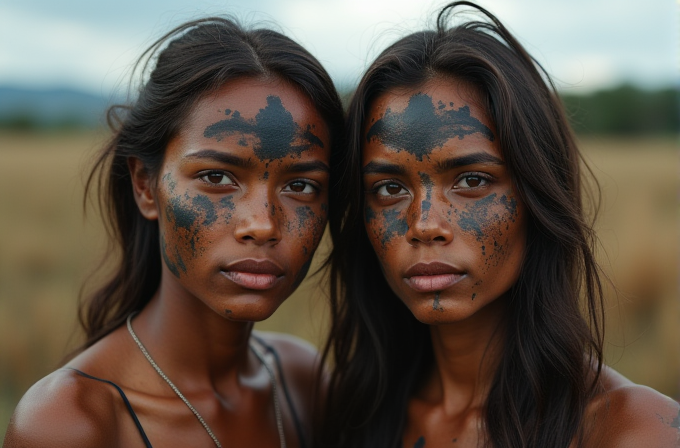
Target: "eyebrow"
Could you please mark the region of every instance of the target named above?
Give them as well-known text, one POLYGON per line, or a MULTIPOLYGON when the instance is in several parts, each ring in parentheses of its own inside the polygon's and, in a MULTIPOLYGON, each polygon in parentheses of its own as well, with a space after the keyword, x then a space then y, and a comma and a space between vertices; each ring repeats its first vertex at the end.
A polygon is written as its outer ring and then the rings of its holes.
POLYGON ((436 171, 440 173, 448 171, 457 168, 477 164, 485 164, 504 165, 504 162, 499 158, 484 152, 479 152, 463 156, 446 159, 442 161, 437 162, 436 171))
POLYGON ((302 162, 294 163, 286 167, 287 171, 295 173, 308 172, 319 171, 328 173, 330 170, 329 166, 324 163, 320 161, 310 161, 308 162, 302 162))
POLYGON ((404 175, 406 172, 405 166, 401 165, 384 162, 371 161, 361 169, 363 174, 383 174, 404 175))
POLYGON ((206 159, 216 161, 222 163, 244 168, 251 168, 255 167, 255 163, 249 159, 245 159, 234 155, 214 150, 206 149, 191 153, 185 156, 186 158, 197 159, 206 159))

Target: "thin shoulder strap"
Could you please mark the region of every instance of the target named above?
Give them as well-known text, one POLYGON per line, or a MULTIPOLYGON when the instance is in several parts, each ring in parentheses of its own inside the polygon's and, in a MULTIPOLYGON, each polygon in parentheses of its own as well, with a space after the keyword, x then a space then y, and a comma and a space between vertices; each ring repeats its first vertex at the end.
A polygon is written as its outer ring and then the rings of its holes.
POLYGON ((142 426, 131 405, 129 401, 121 388, 116 384, 108 380, 103 379, 92 376, 79 370, 74 368, 69 368, 84 377, 106 383, 113 386, 117 390, 124 402, 145 444, 145 448, 153 448, 147 436, 144 431, 142 426))
POLYGON ((285 379, 279 355, 273 347, 265 342, 263 339, 251 334, 251 338, 253 339, 269 353, 272 355, 278 378, 291 414, 298 436, 299 444, 299 448, 306 448, 305 434, 302 429, 302 426, 289 392, 285 379))

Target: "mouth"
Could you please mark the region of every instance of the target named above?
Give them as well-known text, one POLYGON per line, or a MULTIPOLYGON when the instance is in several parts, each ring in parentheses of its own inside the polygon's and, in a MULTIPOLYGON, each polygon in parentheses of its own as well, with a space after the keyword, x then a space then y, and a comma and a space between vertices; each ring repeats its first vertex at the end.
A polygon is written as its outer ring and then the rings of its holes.
POLYGON ((452 286, 462 280, 466 275, 464 272, 450 265, 439 262, 433 262, 431 263, 418 263, 407 270, 404 275, 404 280, 409 287, 419 292, 434 292, 441 291, 452 286))
POLYGON ((247 259, 231 263, 221 270, 221 274, 226 278, 236 284, 246 289, 257 290, 265 290, 273 288, 284 276, 284 271, 279 265, 270 260, 263 260, 247 259))

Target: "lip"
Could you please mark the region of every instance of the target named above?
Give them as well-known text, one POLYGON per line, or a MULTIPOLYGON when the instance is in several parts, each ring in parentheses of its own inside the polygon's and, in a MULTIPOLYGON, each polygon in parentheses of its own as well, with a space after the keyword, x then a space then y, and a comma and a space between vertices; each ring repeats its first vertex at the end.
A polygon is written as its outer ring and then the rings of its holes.
POLYGON ((221 269, 222 275, 234 283, 246 289, 259 290, 265 290, 273 288, 284 276, 284 270, 276 263, 270 260, 245 259, 233 262, 221 269))
POLYGON ((418 263, 410 267, 404 274, 404 280, 409 287, 419 292, 434 292, 441 291, 457 283, 466 276, 465 272, 445 263, 439 262, 433 262, 429 263, 418 263))

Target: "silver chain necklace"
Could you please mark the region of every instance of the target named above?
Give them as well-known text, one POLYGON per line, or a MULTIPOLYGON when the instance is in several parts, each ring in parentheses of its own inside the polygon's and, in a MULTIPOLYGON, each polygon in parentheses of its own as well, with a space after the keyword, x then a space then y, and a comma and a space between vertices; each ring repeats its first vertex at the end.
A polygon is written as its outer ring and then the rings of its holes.
MULTIPOLYGON (((133 330, 131 323, 131 319, 137 313, 131 313, 127 319, 127 327, 130 334, 138 346, 145 357, 160 376, 171 388, 193 413, 202 425, 218 448, 222 448, 222 446, 208 425, 199 413, 184 396, 155 362, 152 358, 133 330)), ((269 374, 272 388, 273 401, 277 426, 281 448, 286 448, 285 436, 283 427, 282 418, 277 395, 276 378, 274 372, 265 359, 263 354, 257 349, 254 346, 250 345, 251 350, 259 359, 269 374)))

